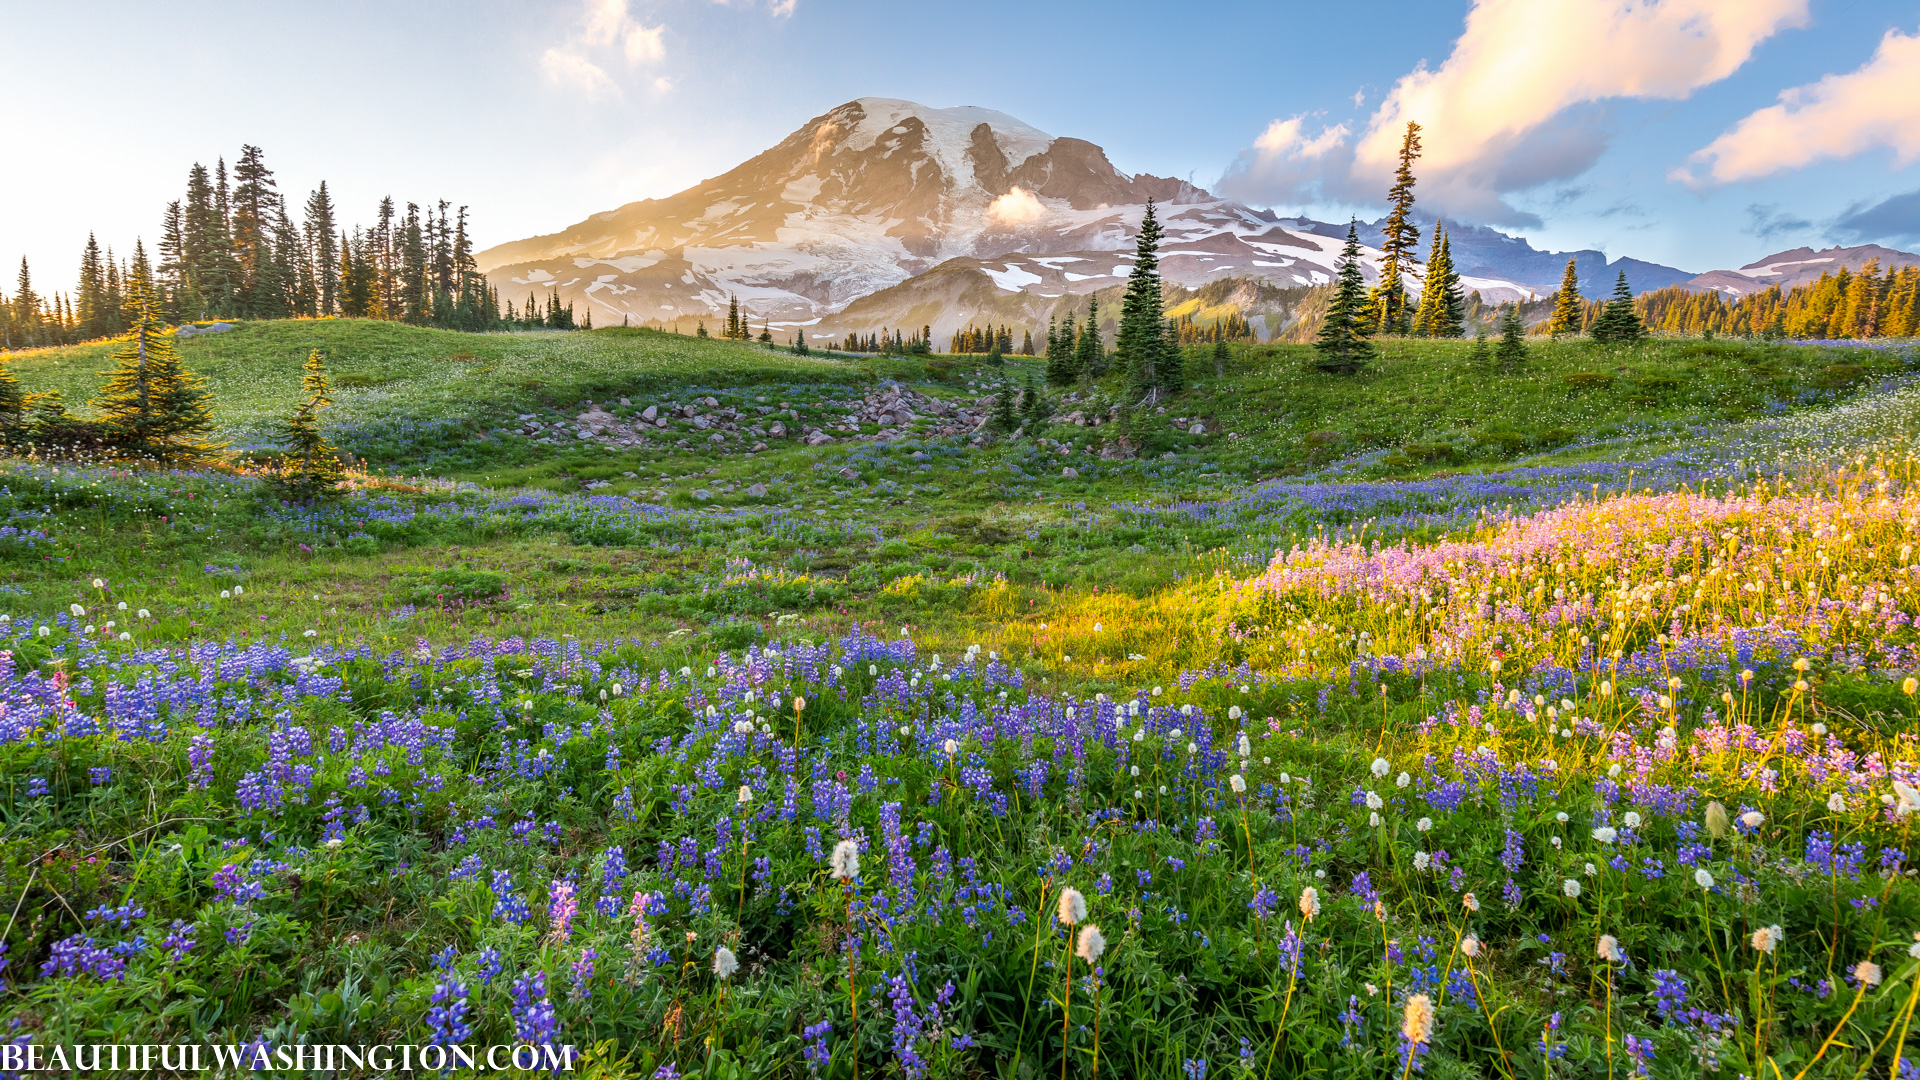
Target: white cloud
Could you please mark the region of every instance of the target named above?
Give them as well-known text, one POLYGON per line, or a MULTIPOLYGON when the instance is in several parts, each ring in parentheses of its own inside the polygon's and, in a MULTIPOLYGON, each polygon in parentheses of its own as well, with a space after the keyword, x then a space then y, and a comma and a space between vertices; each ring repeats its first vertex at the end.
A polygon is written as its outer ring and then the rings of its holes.
MULTIPOLYGON (((628 0, 585 0, 583 15, 576 31, 565 44, 547 49, 540 59, 542 68, 556 83, 582 88, 590 97, 619 96, 620 86, 605 66, 623 59, 629 68, 659 62, 665 58, 664 25, 648 26, 631 15, 628 0)), ((660 78, 654 80, 655 89, 659 89, 660 78)))
POLYGON ((1424 153, 1418 168, 1421 201, 1441 210, 1496 223, 1526 223, 1531 217, 1508 205, 1503 195, 1584 172, 1606 147, 1604 102, 1620 98, 1678 99, 1731 74, 1773 33, 1806 22, 1808 0, 1476 0, 1450 56, 1436 70, 1420 66, 1396 82, 1355 140, 1338 124, 1310 137, 1277 121, 1240 159, 1221 184, 1223 191, 1274 202, 1378 203, 1390 179, 1408 120, 1422 124, 1424 153))
POLYGON ((1007 193, 993 200, 986 209, 988 221, 1005 226, 1017 225, 1040 219, 1047 213, 1047 208, 1037 197, 1016 185, 1007 193))
POLYGON ((668 76, 659 76, 652 81, 651 86, 655 94, 664 94, 670 92, 676 84, 676 79, 668 76))
POLYGON ((604 46, 619 45, 630 64, 661 60, 665 54, 662 38, 665 26, 648 27, 630 15, 627 0, 587 0, 584 22, 584 39, 592 44, 604 46))
POLYGON ((775 17, 790 17, 795 8, 797 0, 769 0, 769 13, 775 17))
POLYGON ((548 48, 542 55, 540 61, 542 69, 555 83, 580 89, 591 98, 619 95, 619 88, 603 69, 585 57, 567 48, 548 48))
POLYGON ((1689 158, 1690 165, 1674 171, 1671 178, 1699 186, 1753 179, 1827 158, 1843 158, 1879 147, 1892 147, 1899 167, 1920 160, 1920 30, 1912 36, 1890 29, 1869 61, 1851 73, 1827 75, 1817 82, 1783 91, 1777 104, 1753 112, 1689 158))

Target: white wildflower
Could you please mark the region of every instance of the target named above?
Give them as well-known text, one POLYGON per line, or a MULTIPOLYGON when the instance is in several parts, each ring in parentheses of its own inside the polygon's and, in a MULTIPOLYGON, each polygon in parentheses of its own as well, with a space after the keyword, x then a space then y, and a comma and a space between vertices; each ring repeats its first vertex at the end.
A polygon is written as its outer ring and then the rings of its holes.
POLYGON ((850 880, 858 877, 860 870, 860 855, 857 842, 851 839, 845 839, 837 843, 832 852, 830 863, 832 876, 843 881, 850 880))
POLYGON ((1087 909, 1084 895, 1076 889, 1069 887, 1063 890, 1058 898, 1057 917, 1061 923, 1069 926, 1077 924, 1085 918, 1087 909))
POLYGON ((739 965, 735 955, 728 947, 722 946, 716 949, 713 960, 712 967, 713 975, 722 980, 726 980, 737 971, 739 965))
POLYGON ((1564 895, 1569 898, 1576 899, 1580 896, 1582 889, 1582 885, 1578 880, 1570 878, 1563 880, 1562 889, 1564 895))
POLYGON ((1080 958, 1089 963, 1096 963, 1105 951, 1106 939, 1096 924, 1090 923, 1081 929, 1078 938, 1076 951, 1080 958))

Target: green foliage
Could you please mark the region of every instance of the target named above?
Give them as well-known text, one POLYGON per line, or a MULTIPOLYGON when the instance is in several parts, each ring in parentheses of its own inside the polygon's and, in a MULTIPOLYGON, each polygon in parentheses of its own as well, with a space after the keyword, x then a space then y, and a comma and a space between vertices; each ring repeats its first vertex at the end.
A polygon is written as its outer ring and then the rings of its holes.
POLYGON ((1593 340, 1605 344, 1631 345, 1641 340, 1645 333, 1639 316, 1634 307, 1634 298, 1628 285, 1624 269, 1619 274, 1613 294, 1600 313, 1590 331, 1593 340))
POLYGON ((304 503, 334 496, 346 473, 336 451, 319 429, 317 411, 332 403, 321 350, 311 350, 304 369, 302 389, 307 398, 292 414, 287 423, 288 452, 271 481, 287 499, 304 503))
POLYGON ((118 363, 109 373, 92 405, 100 413, 103 436, 118 452, 169 463, 199 461, 217 448, 204 437, 213 432, 212 396, 204 379, 184 369, 175 351, 173 337, 162 325, 150 292, 136 285, 136 314, 131 332, 124 344, 109 357, 118 363))
POLYGON ((1519 310, 1519 303, 1509 305, 1500 325, 1501 331, 1499 342, 1494 351, 1496 361, 1502 373, 1511 374, 1517 372, 1528 358, 1528 346, 1525 339, 1526 329, 1519 310))
POLYGON ((1363 308, 1367 304, 1356 224, 1351 222, 1332 294, 1314 347, 1316 351, 1315 368, 1325 373, 1350 375, 1358 372, 1374 355, 1374 347, 1362 333, 1363 308))
POLYGON ((1382 251, 1384 256, 1380 280, 1369 298, 1366 322, 1375 333, 1403 335, 1413 331, 1413 314, 1407 303, 1403 273, 1413 266, 1419 231, 1412 218, 1416 179, 1411 168, 1421 153, 1420 123, 1409 121, 1405 130, 1394 182, 1388 193, 1389 213, 1383 225, 1382 251))
POLYGON ((1136 246, 1136 252, 1122 304, 1122 313, 1116 339, 1116 358, 1127 376, 1128 393, 1136 398, 1155 399, 1162 393, 1177 393, 1185 384, 1180 350, 1172 343, 1162 316, 1163 309, 1161 279, 1158 270, 1158 245, 1163 235, 1152 200, 1148 201, 1136 246))
POLYGON ((1570 257, 1564 271, 1562 282, 1554 294, 1549 326, 1550 333, 1556 336, 1579 333, 1582 328, 1583 302, 1579 291, 1576 261, 1570 257))
POLYGON ((458 567, 432 571, 406 588, 404 595, 408 603, 447 606, 474 604, 504 598, 509 590, 509 578, 501 572, 458 567))

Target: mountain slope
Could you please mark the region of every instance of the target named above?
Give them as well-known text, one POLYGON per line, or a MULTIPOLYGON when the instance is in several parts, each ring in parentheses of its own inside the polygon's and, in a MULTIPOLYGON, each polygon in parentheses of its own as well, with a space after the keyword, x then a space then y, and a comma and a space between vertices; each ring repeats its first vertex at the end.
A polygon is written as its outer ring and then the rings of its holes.
POLYGON ((1715 270, 1693 277, 1686 284, 1695 289, 1720 291, 1735 297, 1763 291, 1776 285, 1784 290, 1817 281, 1821 274, 1835 272, 1842 268, 1857 272, 1870 261, 1878 260, 1882 272, 1907 266, 1920 265, 1920 256, 1876 245, 1863 245, 1845 248, 1838 247, 1817 251, 1803 247, 1773 254, 1735 270, 1715 270))
MULTIPOLYGON (((479 254, 479 262, 509 301, 552 290, 593 312, 596 324, 717 319, 736 295, 753 320, 789 329, 845 314, 856 299, 901 285, 955 259, 981 260, 973 269, 995 289, 1040 301, 1093 291, 1122 281, 1147 199, 1159 201, 1167 231, 1162 269, 1170 283, 1197 288, 1212 280, 1240 276, 1287 289, 1326 281, 1337 263, 1338 241, 1170 178, 1124 174, 1090 141, 1051 136, 1004 114, 977 108, 933 109, 894 99, 865 98, 837 107, 726 174, 664 199, 646 200, 593 216, 558 233, 504 244, 479 254)), ((937 335, 985 317, 985 295, 961 290, 980 299, 945 303, 937 312, 913 303, 937 335)), ((1526 295, 1530 285, 1491 276, 1470 283, 1491 300, 1526 295)), ((928 295, 952 292, 944 277, 924 285, 928 295)))

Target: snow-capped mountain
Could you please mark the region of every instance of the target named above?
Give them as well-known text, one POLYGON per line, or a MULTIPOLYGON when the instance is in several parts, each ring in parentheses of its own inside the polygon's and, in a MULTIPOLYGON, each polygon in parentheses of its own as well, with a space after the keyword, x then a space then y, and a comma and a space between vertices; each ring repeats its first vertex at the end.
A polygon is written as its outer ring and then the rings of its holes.
POLYGON ((1857 273, 1870 261, 1878 261, 1882 273, 1907 266, 1920 265, 1920 256, 1876 245, 1838 247, 1817 251, 1803 247, 1773 254, 1735 270, 1715 270, 1697 276, 1686 282, 1692 288, 1717 290, 1734 297, 1760 292, 1777 285, 1784 290, 1816 281, 1824 273, 1833 273, 1843 268, 1857 273))
MULTIPOLYGON (((894 99, 864 98, 835 108, 734 170, 671 197, 637 202, 590 218, 559 233, 500 245, 480 254, 479 261, 507 300, 555 288, 597 324, 720 318, 734 295, 755 322, 770 321, 777 328, 818 325, 859 299, 939 269, 945 276, 963 270, 998 293, 1041 301, 1108 288, 1124 280, 1147 198, 1158 200, 1166 231, 1161 269, 1170 282, 1194 288, 1220 278, 1243 277, 1285 287, 1328 281, 1338 261, 1342 231, 1225 201, 1181 180, 1122 173, 1092 142, 1049 135, 1005 114, 974 107, 936 109, 894 99)), ((932 325, 937 338, 983 315, 955 301, 912 313, 911 326, 932 325)), ((1490 301, 1543 292, 1537 283, 1486 274, 1466 282, 1490 301)), ((1368 249, 1370 277, 1380 255, 1368 249)))

